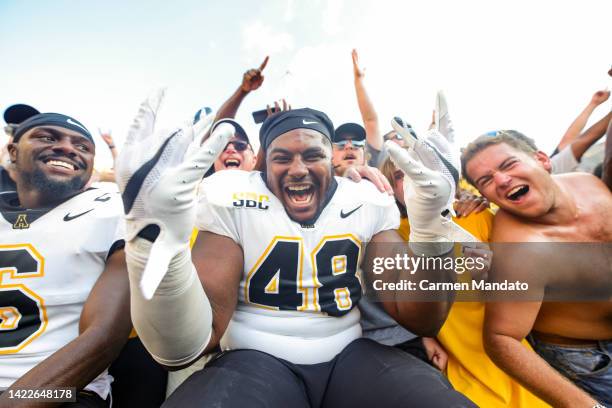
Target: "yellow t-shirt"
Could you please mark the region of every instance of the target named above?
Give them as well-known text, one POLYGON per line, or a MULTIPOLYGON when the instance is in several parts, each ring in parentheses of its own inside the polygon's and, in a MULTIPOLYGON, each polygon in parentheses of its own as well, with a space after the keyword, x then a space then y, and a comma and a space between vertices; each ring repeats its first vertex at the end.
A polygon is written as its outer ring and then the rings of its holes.
MULTIPOLYGON (((455 389, 469 398, 480 407, 495 408, 509 407, 522 408, 545 407, 549 406, 520 385, 495 365, 485 353, 482 337, 484 320, 484 304, 480 302, 455 302, 451 308, 447 319, 436 338, 446 350, 448 357, 446 375, 455 389)), ((489 242, 493 221, 493 212, 486 210, 463 218, 453 218, 456 223, 483 242, 489 242)), ((398 232, 403 239, 408 240, 409 232, 408 219, 402 218, 398 232)), ((527 341, 523 340, 524 347, 531 348, 527 341)))

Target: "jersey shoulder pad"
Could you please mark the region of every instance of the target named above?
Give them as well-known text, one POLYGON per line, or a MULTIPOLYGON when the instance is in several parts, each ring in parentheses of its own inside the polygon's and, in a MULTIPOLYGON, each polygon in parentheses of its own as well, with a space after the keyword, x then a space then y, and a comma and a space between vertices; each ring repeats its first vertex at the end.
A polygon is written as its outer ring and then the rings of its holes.
POLYGON ((353 204, 357 205, 362 204, 371 205, 375 207, 386 207, 395 205, 395 198, 385 192, 380 192, 374 184, 367 180, 363 180, 359 182, 355 182, 347 178, 341 177, 336 177, 338 184, 338 188, 336 194, 338 197, 338 202, 341 204, 353 204))
POLYGON ((123 207, 119 190, 117 185, 113 183, 96 183, 95 187, 90 188, 79 195, 77 200, 71 202, 68 208, 71 214, 92 210, 91 215, 96 218, 103 219, 120 218, 123 214, 123 207))
POLYGON ((234 202, 241 200, 246 200, 264 195, 267 197, 270 193, 265 186, 261 177, 261 173, 255 171, 249 172, 241 170, 223 170, 212 175, 204 179, 199 187, 200 200, 204 199, 209 204, 221 207, 234 207, 234 202))

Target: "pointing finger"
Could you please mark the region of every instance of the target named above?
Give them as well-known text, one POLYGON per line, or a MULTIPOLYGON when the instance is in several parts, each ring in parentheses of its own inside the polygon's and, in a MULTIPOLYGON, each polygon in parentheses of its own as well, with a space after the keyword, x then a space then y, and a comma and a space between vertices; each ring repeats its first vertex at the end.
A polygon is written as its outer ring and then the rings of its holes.
POLYGON ((260 66, 259 69, 259 71, 264 71, 262 70, 266 67, 269 60, 269 56, 266 56, 264 60, 260 66))

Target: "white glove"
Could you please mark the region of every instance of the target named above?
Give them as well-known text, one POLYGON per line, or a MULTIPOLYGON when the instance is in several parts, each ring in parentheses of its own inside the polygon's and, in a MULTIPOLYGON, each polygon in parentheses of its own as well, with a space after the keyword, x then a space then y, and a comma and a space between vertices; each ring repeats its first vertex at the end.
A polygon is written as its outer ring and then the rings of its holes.
POLYGON ((453 153, 448 141, 437 131, 429 131, 427 140, 419 139, 410 133, 401 119, 396 117, 391 123, 394 130, 403 136, 410 148, 406 149, 389 140, 385 144, 393 163, 405 173, 404 184, 404 198, 410 225, 409 245, 416 254, 436 256, 449 252, 453 246, 453 242, 474 242, 478 240, 454 223, 451 218, 454 213, 452 206, 459 177, 459 161, 453 153))
POLYGON ((167 270, 170 260, 181 251, 188 248, 189 237, 195 224, 196 208, 195 209, 196 189, 204 174, 224 148, 234 132, 233 126, 226 124, 219 125, 207 141, 200 147, 200 140, 209 128, 214 115, 209 115, 194 124, 189 124, 169 134, 164 132, 154 133, 155 119, 165 93, 165 89, 160 89, 147 98, 141 105, 138 113, 129 131, 125 144, 116 161, 115 170, 118 185, 121 191, 126 215, 126 240, 131 242, 146 226, 153 225, 159 227, 159 234, 152 246, 149 257, 140 282, 142 293, 146 299, 151 299, 167 270))

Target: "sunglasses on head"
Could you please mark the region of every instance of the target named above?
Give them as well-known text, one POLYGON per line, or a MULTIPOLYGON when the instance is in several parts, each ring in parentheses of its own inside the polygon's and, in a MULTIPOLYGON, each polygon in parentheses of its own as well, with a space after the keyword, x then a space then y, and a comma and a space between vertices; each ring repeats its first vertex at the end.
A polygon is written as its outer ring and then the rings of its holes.
POLYGON ((233 145, 234 149, 239 152, 241 152, 247 150, 249 145, 248 144, 247 142, 237 140, 235 141, 231 141, 225 146, 224 150, 226 150, 230 144, 233 145))
POLYGON ((366 139, 362 140, 345 139, 345 140, 340 141, 332 143, 339 148, 343 148, 350 142, 352 147, 357 148, 365 146, 365 140, 366 139))

